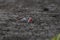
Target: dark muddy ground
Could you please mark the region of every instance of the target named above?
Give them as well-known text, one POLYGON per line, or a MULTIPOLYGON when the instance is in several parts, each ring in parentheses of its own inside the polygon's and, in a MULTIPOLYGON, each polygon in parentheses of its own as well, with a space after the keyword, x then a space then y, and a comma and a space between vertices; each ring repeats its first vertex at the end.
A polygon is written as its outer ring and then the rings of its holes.
POLYGON ((0 40, 49 40, 50 39, 57 34, 60 33, 60 0, 0 0, 0 40), (29 24, 27 23, 22 22, 22 24, 19 19, 19 18, 23 16, 26 17, 27 16, 31 16, 32 17, 34 22, 29 24))

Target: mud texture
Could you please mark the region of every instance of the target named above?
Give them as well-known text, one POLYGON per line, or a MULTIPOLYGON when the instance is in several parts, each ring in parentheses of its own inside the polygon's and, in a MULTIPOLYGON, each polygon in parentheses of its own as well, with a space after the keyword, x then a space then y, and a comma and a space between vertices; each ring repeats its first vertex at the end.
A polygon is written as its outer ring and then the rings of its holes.
POLYGON ((60 33, 60 0, 0 0, 0 40, 51 40, 52 37, 60 33), (33 23, 28 23, 22 22, 20 21, 20 17, 23 17, 21 16, 28 17, 26 16, 31 16, 33 19, 33 23))

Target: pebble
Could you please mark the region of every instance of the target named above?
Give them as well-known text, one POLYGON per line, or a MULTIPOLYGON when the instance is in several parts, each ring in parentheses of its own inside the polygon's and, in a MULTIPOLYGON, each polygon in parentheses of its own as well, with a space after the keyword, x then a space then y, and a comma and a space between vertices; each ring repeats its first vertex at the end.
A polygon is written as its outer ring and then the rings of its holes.
POLYGON ((26 22, 27 20, 25 17, 21 19, 22 22, 26 22))

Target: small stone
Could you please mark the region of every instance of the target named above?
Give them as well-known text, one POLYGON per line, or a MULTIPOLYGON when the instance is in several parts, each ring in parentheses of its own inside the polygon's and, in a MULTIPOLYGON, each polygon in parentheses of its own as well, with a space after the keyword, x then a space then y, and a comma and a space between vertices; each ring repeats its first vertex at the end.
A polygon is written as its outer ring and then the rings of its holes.
POLYGON ((25 30, 21 30, 21 32, 25 32, 25 30))
POLYGON ((32 27, 28 28, 31 30, 34 28, 32 27))
POLYGON ((25 17, 20 20, 23 22, 27 22, 27 19, 25 17))

